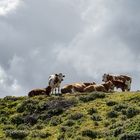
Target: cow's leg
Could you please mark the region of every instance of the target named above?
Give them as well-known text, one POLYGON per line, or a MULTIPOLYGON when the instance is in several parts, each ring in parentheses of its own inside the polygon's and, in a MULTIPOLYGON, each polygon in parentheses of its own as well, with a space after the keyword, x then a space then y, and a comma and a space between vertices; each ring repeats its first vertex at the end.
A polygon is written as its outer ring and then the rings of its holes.
POLYGON ((126 81, 125 83, 127 87, 127 91, 130 91, 131 85, 131 81, 129 80, 130 81, 126 81))
POLYGON ((58 87, 58 95, 60 95, 60 87, 58 87))
POLYGON ((58 88, 58 94, 61 94, 60 87, 59 85, 58 88))
POLYGON ((55 87, 55 96, 56 94, 57 89, 55 87))
POLYGON ((52 88, 51 93, 53 96, 54 92, 54 88, 52 88))
POLYGON ((125 92, 125 88, 121 88, 123 92, 125 92))

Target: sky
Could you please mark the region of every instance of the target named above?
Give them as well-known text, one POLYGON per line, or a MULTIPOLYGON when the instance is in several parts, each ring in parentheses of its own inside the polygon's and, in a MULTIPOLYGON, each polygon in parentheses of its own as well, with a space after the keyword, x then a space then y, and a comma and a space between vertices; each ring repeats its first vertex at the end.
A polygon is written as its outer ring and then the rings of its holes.
POLYGON ((27 95, 29 91, 35 88, 45 88, 48 84, 48 78, 50 74, 61 73, 65 74, 66 76, 62 84, 63 85, 75 82, 93 82, 102 83, 102 76, 104 73, 119 74, 124 74, 132 77, 132 90, 140 90, 140 13, 140 0, 63 0, 0 0, 0 97, 9 96, 22 96, 27 95))

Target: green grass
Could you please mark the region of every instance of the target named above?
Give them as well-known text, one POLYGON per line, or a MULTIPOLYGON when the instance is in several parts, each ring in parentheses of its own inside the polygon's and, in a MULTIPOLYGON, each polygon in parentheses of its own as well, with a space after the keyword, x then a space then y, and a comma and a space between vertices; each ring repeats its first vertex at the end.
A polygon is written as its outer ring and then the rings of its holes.
POLYGON ((123 139, 129 135, 135 139, 135 132, 139 139, 140 131, 140 92, 128 92, 102 93, 94 92, 92 93, 84 93, 82 94, 78 93, 62 95, 61 97, 55 96, 51 97, 43 96, 38 96, 30 98, 26 97, 16 97, 8 96, 0 100, 0 139, 10 140, 17 139, 17 135, 20 139, 33 140, 44 140, 42 139, 51 140, 89 140, 93 139, 106 140, 116 140, 123 139))

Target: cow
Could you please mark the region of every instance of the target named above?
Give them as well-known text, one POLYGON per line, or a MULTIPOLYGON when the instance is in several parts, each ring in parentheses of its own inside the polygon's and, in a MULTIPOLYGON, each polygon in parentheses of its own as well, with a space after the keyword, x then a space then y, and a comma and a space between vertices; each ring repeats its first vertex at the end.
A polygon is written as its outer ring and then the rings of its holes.
POLYGON ((90 92, 97 91, 106 92, 106 90, 104 86, 100 84, 96 84, 98 85, 90 85, 84 88, 84 92, 90 92))
POLYGON ((49 76, 48 83, 49 85, 52 89, 51 93, 53 94, 54 90, 56 95, 56 91, 58 88, 58 95, 60 92, 60 88, 61 82, 62 82, 64 77, 66 76, 61 73, 58 74, 54 74, 49 76))
POLYGON ((104 83, 101 84, 104 86, 104 87, 107 93, 108 92, 113 92, 114 90, 114 85, 112 81, 108 81, 104 83))
MULTIPOLYGON (((132 78, 128 76, 124 75, 116 75, 118 76, 109 74, 104 74, 103 77, 102 81, 106 82, 110 80, 111 81, 116 81, 114 80, 122 81, 126 86, 126 90, 129 91, 130 91, 132 80, 132 78)), ((115 86, 116 86, 116 85, 115 84, 115 86)))
POLYGON ((49 96, 51 92, 51 87, 49 85, 48 87, 41 89, 35 89, 31 90, 28 94, 29 97, 31 97, 39 95, 48 95, 49 96))
POLYGON ((96 85, 90 85, 84 88, 84 92, 91 92, 96 91, 95 86, 96 85))
POLYGON ((63 94, 67 93, 71 93, 74 92, 73 87, 73 85, 69 84, 71 85, 65 85, 65 86, 61 88, 61 93, 63 94))
POLYGON ((114 86, 112 82, 110 81, 107 82, 102 84, 100 84, 90 85, 84 88, 84 92, 91 92, 96 91, 107 92, 111 92, 113 90, 114 86))
POLYGON ((126 84, 122 81, 118 80, 113 80, 112 82, 114 85, 114 87, 118 88, 116 89, 120 88, 123 92, 127 90, 128 88, 126 84))
POLYGON ((67 85, 65 85, 65 86, 61 88, 61 93, 67 93, 80 92, 84 92, 84 88, 88 86, 96 84, 95 82, 91 83, 85 83, 87 82, 83 83, 74 83, 67 85))

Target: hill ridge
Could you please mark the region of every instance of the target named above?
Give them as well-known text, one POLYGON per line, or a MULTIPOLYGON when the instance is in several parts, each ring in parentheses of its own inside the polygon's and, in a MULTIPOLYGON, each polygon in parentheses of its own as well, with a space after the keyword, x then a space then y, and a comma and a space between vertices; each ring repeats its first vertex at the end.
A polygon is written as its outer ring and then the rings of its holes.
POLYGON ((109 140, 113 140, 140 139, 140 92, 119 92, 111 93, 93 92, 80 94, 82 93, 67 94, 60 96, 50 96, 52 97, 44 96, 37 96, 30 98, 26 96, 19 97, 9 96, 0 99, 0 139, 4 139, 8 140, 13 139, 20 139, 33 140, 31 139, 39 140, 43 139, 52 140, 88 140, 92 139, 109 140))

